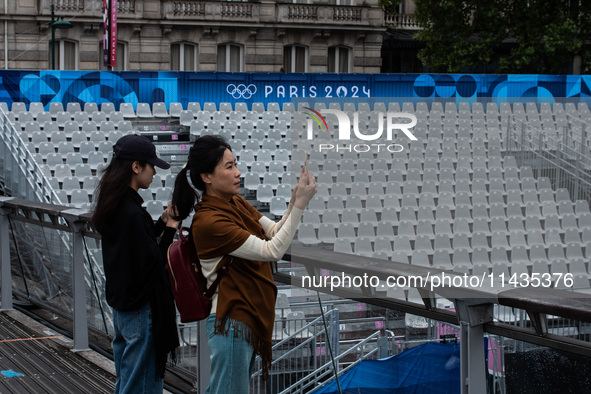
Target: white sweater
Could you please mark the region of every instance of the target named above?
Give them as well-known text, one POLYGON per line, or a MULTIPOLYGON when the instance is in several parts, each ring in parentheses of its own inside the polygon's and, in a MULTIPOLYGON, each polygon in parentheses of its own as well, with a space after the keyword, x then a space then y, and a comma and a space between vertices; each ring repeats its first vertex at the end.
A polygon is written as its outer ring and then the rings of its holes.
MULTIPOLYGON (((251 234, 244 243, 229 255, 247 260, 270 261, 277 261, 283 256, 290 245, 300 222, 303 211, 290 204, 283 217, 279 222, 275 222, 262 215, 259 221, 268 240, 263 240, 251 234)), ((215 280, 218 274, 214 270, 220 261, 225 256, 222 256, 210 259, 200 259, 203 273, 207 279, 209 287, 215 280)), ((217 305, 218 293, 219 287, 213 295, 211 313, 215 313, 217 305)))

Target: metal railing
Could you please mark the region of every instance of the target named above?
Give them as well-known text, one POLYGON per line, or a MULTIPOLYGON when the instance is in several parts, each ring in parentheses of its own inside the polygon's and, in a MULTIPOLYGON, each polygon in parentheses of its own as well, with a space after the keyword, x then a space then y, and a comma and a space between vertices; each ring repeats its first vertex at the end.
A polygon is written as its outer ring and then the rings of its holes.
POLYGON ((515 156, 518 166, 531 166, 535 178, 544 177, 549 179, 554 190, 564 188, 568 190, 572 201, 581 200, 591 201, 591 141, 590 136, 591 124, 567 114, 566 118, 567 122, 555 129, 548 129, 544 130, 521 119, 511 116, 507 134, 507 154, 515 156))

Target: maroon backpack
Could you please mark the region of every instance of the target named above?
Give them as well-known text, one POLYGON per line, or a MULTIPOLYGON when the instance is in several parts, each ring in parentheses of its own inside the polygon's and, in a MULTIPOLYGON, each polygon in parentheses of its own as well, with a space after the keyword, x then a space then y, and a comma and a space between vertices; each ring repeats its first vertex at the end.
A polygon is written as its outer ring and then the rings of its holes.
POLYGON ((211 309, 211 300, 226 270, 232 264, 232 257, 220 268, 216 279, 208 289, 207 286, 207 281, 202 272, 200 263, 189 228, 184 227, 179 230, 179 240, 173 242, 168 249, 167 258, 167 268, 172 289, 176 305, 183 323, 196 321, 205 319, 209 316, 211 309), (186 237, 184 232, 189 233, 186 237))

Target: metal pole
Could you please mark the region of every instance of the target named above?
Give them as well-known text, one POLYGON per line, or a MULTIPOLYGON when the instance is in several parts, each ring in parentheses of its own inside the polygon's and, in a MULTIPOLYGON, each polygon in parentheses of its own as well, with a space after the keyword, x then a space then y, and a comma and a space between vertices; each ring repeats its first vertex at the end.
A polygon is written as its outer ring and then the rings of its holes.
POLYGON ((55 71, 55 32, 54 21, 55 23, 54 16, 54 5, 52 1, 51 8, 51 59, 51 69, 55 71))
POLYGON ((88 328, 86 304, 86 289, 84 277, 85 276, 84 267, 84 255, 83 236, 82 232, 85 228, 85 223, 79 220, 78 216, 82 211, 74 209, 61 212, 63 216, 67 220, 72 230, 72 250, 73 258, 72 281, 73 309, 73 326, 74 346, 73 351, 82 351, 89 350, 88 328))
POLYGON ((207 322, 207 319, 202 321, 198 321, 196 326, 197 336, 197 348, 196 350, 197 354, 196 358, 197 366, 196 372, 197 376, 196 388, 198 393, 204 393, 209 384, 209 379, 211 364, 209 347, 208 346, 208 338, 206 326, 207 322))
MULTIPOLYGON (((11 266, 10 255, 9 234, 10 230, 8 217, 9 211, 7 208, 0 208, 0 247, 1 283, 0 281, 1 289, 1 302, 0 311, 10 310, 13 309, 12 296, 12 287, 11 266)), ((1 197, 0 201, 11 198, 1 197)))

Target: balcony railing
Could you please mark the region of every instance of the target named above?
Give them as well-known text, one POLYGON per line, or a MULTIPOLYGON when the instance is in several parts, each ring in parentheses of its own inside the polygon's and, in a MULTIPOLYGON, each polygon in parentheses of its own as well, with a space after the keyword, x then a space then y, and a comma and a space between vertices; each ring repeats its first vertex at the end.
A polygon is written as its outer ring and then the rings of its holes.
POLYGON ((393 15, 388 13, 386 16, 386 26, 390 28, 401 30, 420 30, 421 28, 416 19, 415 15, 411 14, 397 14, 393 15))
POLYGON ((74 12, 83 11, 85 8, 85 0, 53 0, 52 2, 54 6, 55 12, 64 12, 62 11, 70 12, 74 12))
POLYGON ((382 20, 371 20, 370 14, 367 10, 373 7, 363 6, 345 6, 322 4, 261 3, 235 2, 224 2, 214 1, 204 2, 192 0, 182 1, 164 1, 164 19, 170 19, 199 20, 206 21, 243 20, 250 23, 264 22, 279 23, 299 23, 332 24, 353 23, 357 25, 379 25, 382 20))
MULTIPOLYGON (((93 16, 98 16, 102 15, 103 9, 103 1, 87 0, 41 0, 39 12, 44 15, 49 15, 50 11, 50 5, 53 4, 56 15, 61 15, 68 16, 72 15, 93 16)), ((117 0, 117 11, 118 15, 135 14, 137 9, 136 4, 136 0, 117 0)))
MULTIPOLYGON (((187 21, 208 23, 212 21, 223 22, 265 23, 316 24, 341 25, 345 23, 360 26, 368 26, 382 28, 384 24, 382 9, 376 6, 360 5, 310 4, 245 2, 239 1, 224 1, 176 0, 163 0, 159 13, 163 22, 183 23, 187 21)), ((73 16, 99 18, 103 17, 102 1, 86 0, 40 0, 39 11, 40 15, 49 16, 50 5, 54 3, 56 15, 62 15, 67 18, 73 16)), ((142 3, 135 0, 118 0, 117 5, 118 17, 125 23, 125 17, 132 17, 136 20, 142 18, 145 11, 142 3)), ((154 11, 151 11, 149 18, 155 18, 154 11)))

